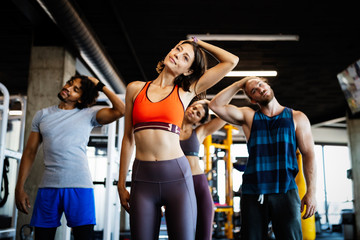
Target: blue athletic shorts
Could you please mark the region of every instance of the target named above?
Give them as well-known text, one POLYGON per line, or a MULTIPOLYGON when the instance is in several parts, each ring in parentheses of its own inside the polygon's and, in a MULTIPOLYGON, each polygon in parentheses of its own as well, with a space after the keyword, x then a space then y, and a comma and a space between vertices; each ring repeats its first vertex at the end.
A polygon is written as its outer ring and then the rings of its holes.
POLYGON ((95 209, 94 190, 91 188, 39 188, 34 206, 34 208, 30 225, 37 227, 50 228, 57 227, 61 225, 60 221, 63 213, 64 213, 67 221, 67 226, 72 227, 87 225, 96 225, 95 209))

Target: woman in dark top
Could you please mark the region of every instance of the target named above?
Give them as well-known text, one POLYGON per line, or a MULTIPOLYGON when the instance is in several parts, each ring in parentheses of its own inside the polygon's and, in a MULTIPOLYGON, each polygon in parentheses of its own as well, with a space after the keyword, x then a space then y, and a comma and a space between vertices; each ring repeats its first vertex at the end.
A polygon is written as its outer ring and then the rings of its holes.
POLYGON ((208 100, 199 100, 189 106, 186 111, 180 133, 180 144, 185 155, 189 161, 193 177, 194 187, 197 203, 198 214, 197 215, 196 240, 210 240, 212 237, 212 226, 214 215, 214 206, 208 184, 207 178, 199 163, 199 150, 200 144, 204 141, 205 137, 222 128, 227 123, 219 118, 215 118, 209 121, 208 122, 209 116, 208 100))

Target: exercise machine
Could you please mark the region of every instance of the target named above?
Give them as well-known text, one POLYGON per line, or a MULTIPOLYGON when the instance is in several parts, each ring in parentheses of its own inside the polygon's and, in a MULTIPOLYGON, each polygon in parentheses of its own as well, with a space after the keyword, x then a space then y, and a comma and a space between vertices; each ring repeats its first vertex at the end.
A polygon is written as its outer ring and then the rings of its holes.
POLYGON ((6 238, 7 239, 15 239, 16 235, 17 212, 14 195, 15 184, 23 148, 26 107, 26 97, 22 96, 10 96, 6 87, 0 83, 0 90, 2 94, 0 97, 0 120, 1 124, 0 133, 0 180, 1 184, 0 203, 0 239, 6 238), (16 111, 11 110, 15 106, 16 111))
MULTIPOLYGON (((233 164, 231 158, 230 149, 233 142, 232 139, 232 130, 237 128, 231 125, 225 125, 224 128, 226 132, 226 136, 222 143, 213 143, 211 135, 207 136, 203 142, 204 146, 204 151, 205 173, 208 177, 208 181, 212 181, 217 182, 217 174, 213 170, 213 157, 211 156, 210 147, 212 146, 216 149, 220 149, 226 152, 223 159, 225 162, 225 193, 226 197, 225 204, 219 204, 215 203, 215 225, 214 234, 215 236, 220 232, 222 227, 224 228, 225 236, 228 239, 233 239, 233 231, 234 227, 233 220, 233 216, 234 212, 233 207, 233 178, 232 174, 233 168, 233 164), (223 222, 224 226, 222 226, 223 222)), ((212 187, 212 192, 214 200, 216 200, 216 197, 212 187)), ((216 161, 218 161, 217 157, 214 157, 216 161)), ((214 183, 210 184, 214 186, 214 183)))

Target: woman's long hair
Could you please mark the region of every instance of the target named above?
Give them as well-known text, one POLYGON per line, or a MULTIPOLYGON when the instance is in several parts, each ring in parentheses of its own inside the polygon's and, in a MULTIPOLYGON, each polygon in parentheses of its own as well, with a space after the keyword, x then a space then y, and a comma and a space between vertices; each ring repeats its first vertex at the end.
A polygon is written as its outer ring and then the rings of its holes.
MULTIPOLYGON (((174 84, 179 86, 180 87, 185 91, 190 91, 190 87, 193 83, 198 81, 203 74, 205 73, 207 66, 207 61, 205 53, 198 44, 192 41, 186 41, 182 42, 181 45, 185 44, 189 44, 193 47, 194 51, 194 60, 190 68, 193 71, 191 75, 186 76, 182 74, 176 77, 174 81, 174 84)), ((163 60, 158 63, 158 64, 156 69, 159 74, 162 72, 165 66, 163 60)))

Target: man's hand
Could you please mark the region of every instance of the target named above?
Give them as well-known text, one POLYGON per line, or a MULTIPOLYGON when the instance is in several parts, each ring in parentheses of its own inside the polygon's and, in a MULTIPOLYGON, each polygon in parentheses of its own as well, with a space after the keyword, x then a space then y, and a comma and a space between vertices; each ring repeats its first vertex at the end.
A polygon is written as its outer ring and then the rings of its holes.
POLYGON ((15 201, 17 209, 22 212, 26 214, 29 214, 28 209, 31 207, 28 195, 26 193, 23 189, 18 190, 17 188, 15 191, 15 201))
POLYGON ((87 78, 93 82, 95 86, 99 83, 99 80, 98 79, 94 77, 88 76, 89 77, 87 78))
POLYGON ((310 217, 315 214, 316 208, 316 202, 315 195, 314 197, 312 193, 307 192, 304 196, 301 201, 301 208, 300 210, 301 214, 304 210, 304 206, 306 205, 306 209, 305 213, 302 218, 305 219, 309 218, 310 217))

